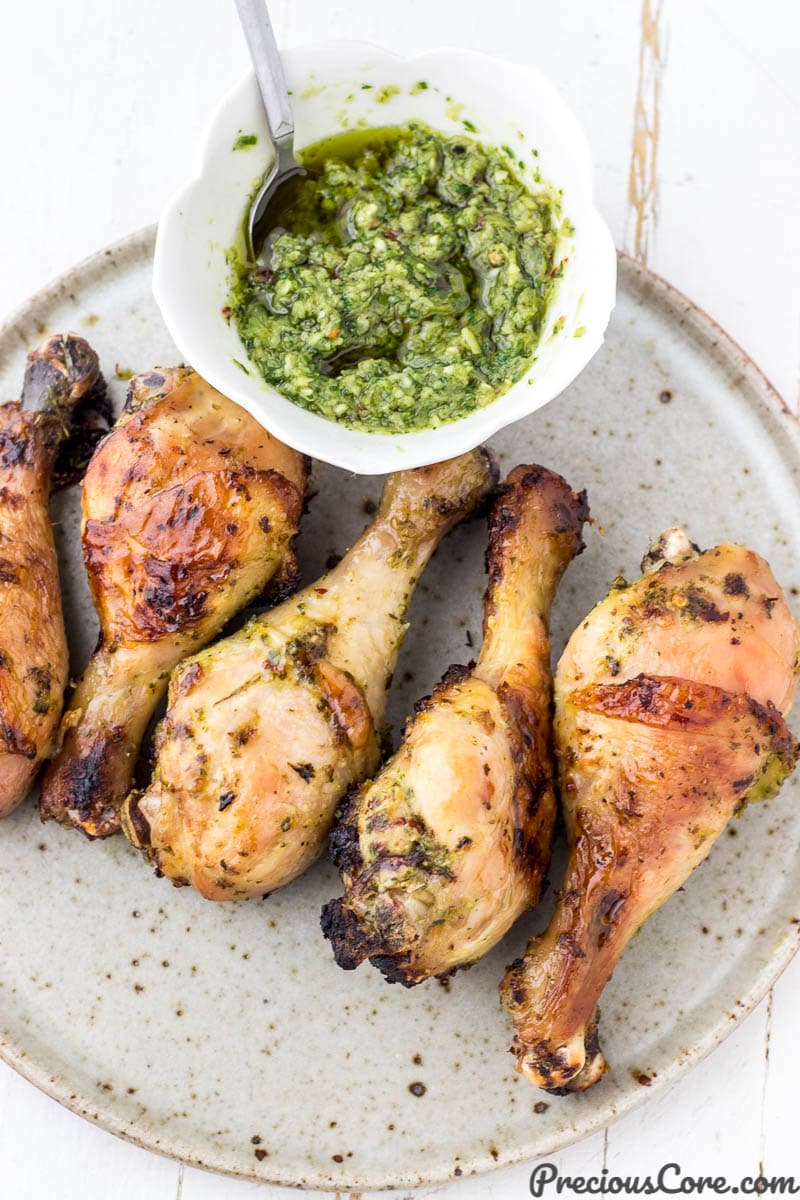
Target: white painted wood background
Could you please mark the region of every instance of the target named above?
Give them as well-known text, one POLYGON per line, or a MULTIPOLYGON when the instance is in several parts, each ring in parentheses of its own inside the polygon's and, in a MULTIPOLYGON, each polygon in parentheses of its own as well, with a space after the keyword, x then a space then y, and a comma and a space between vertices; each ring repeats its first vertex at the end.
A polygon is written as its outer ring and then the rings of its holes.
MULTIPOLYGON (((355 36, 408 52, 451 42, 540 66, 555 80, 587 129, 597 164, 597 197, 619 246, 637 254, 706 309, 752 354, 792 406, 797 406, 800 333, 800 5, 794 0, 395 0, 272 0, 273 18, 282 43, 355 36)), ((0 314, 10 311, 35 289, 85 255, 156 218, 165 199, 192 168, 203 124, 218 98, 245 70, 246 56, 231 0, 3 0, 0 30, 0 128, 2 132, 0 314)), ((797 1106, 800 958, 756 1011, 705 1062, 614 1127, 554 1157, 563 1173, 646 1173, 671 1160, 702 1174, 800 1173, 797 1106)), ((289 1192, 207 1175, 125 1144, 65 1111, 0 1064, 0 1199, 5 1200, 243 1200, 247 1196, 285 1200, 289 1192)), ((446 1191, 453 1200, 527 1195, 527 1166, 420 1192, 420 1198, 446 1191)))

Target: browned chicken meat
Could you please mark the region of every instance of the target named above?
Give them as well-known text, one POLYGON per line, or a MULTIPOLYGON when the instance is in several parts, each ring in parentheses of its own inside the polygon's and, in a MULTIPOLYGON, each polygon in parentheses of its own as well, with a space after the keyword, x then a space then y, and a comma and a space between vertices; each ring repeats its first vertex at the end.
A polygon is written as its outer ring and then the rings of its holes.
POLYGON ((629 939, 707 855, 730 818, 748 802, 773 795, 795 764, 798 748, 785 723, 797 683, 800 630, 766 562, 748 548, 727 543, 701 554, 680 530, 670 530, 646 557, 643 577, 630 586, 619 580, 571 638, 557 670, 555 738, 569 846, 568 868, 548 931, 530 942, 525 957, 511 966, 502 987, 502 999, 516 1026, 514 1046, 519 1071, 536 1084, 551 1091, 583 1091, 598 1080, 606 1068, 597 1040, 595 1006, 629 939))
POLYGON ((493 483, 493 468, 486 453, 478 450, 449 462, 389 476, 377 516, 340 563, 315 584, 182 665, 171 680, 167 715, 156 733, 157 765, 150 788, 124 805, 124 828, 130 839, 145 850, 160 872, 179 884, 191 884, 210 900, 240 899, 264 895, 295 878, 315 859, 325 844, 336 805, 343 793, 377 767, 385 696, 406 627, 405 616, 412 591, 428 559, 445 533, 474 508, 493 483))
POLYGON ((74 409, 92 390, 103 385, 96 356, 84 339, 70 334, 53 336, 29 356, 21 401, 0 405, 0 818, 11 812, 26 795, 44 759, 52 753, 67 681, 68 657, 61 607, 58 571, 48 506, 54 463, 59 446, 68 433, 74 409))
POLYGON ((368 957, 391 981, 410 986, 476 961, 500 940, 520 914, 537 900, 550 857, 555 811, 551 739, 552 685, 548 625, 550 609, 563 572, 582 547, 581 532, 588 513, 584 495, 576 495, 562 478, 539 466, 521 466, 512 471, 491 513, 488 559, 489 583, 485 599, 484 642, 477 665, 451 668, 431 697, 419 704, 401 747, 376 778, 351 794, 330 843, 346 892, 323 908, 322 926, 341 967, 351 970, 368 957))
POLYGON ((119 828, 118 808, 130 789, 135 762, 144 733, 176 663, 211 640, 231 617, 260 594, 270 580, 294 581, 293 545, 303 504, 307 469, 305 458, 276 440, 242 409, 219 393, 189 368, 153 371, 132 380, 123 414, 91 459, 83 487, 83 553, 101 628, 100 643, 75 691, 62 721, 62 748, 45 775, 41 801, 41 815, 79 828, 90 837, 105 837, 119 828))

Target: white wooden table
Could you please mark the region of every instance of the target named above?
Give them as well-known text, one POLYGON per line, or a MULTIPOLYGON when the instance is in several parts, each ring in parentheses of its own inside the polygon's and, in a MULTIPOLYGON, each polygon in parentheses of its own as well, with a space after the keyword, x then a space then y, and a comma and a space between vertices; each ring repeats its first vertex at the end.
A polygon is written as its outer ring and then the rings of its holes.
MULTIPOLYGON (((272 0, 275 25, 283 44, 334 37, 358 37, 409 52, 449 42, 538 65, 553 78, 585 125, 597 163, 598 198, 618 245, 641 258, 710 312, 752 354, 792 406, 797 406, 800 359, 800 10, 796 0, 483 0, 272 0)), ((0 36, 0 122, 2 142, 0 313, 9 312, 36 288, 83 256, 156 218, 165 199, 193 167, 203 124, 217 99, 245 69, 246 57, 231 0, 29 0, 4 6, 0 36)), ((800 1174, 795 1091, 799 1062, 800 957, 755 1012, 705 1062, 614 1127, 554 1157, 564 1174, 645 1174, 672 1160, 698 1175, 800 1174)), ((288 1192, 208 1175, 131 1147, 63 1110, 0 1063, 0 1196, 12 1200, 214 1200, 250 1196, 288 1197, 288 1192)), ((528 1167, 448 1185, 453 1198, 527 1196, 528 1167)))

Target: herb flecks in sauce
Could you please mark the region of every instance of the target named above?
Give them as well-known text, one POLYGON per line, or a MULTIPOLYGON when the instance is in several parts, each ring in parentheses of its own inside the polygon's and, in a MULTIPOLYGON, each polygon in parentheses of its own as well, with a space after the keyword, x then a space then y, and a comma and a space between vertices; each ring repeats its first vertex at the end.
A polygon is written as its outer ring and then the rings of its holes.
POLYGON ((359 130, 312 145, 300 155, 310 172, 271 239, 264 268, 237 262, 231 305, 238 330, 250 358, 267 382, 296 404, 347 426, 371 431, 404 432, 448 424, 493 400, 526 372, 534 358, 548 309, 563 269, 558 257, 562 226, 559 195, 546 186, 531 192, 516 175, 507 155, 464 136, 447 136, 416 122, 400 128, 359 130))
POLYGON ((235 140, 232 146, 232 150, 235 151, 252 147, 257 144, 258 138, 256 134, 246 134, 240 133, 235 140))

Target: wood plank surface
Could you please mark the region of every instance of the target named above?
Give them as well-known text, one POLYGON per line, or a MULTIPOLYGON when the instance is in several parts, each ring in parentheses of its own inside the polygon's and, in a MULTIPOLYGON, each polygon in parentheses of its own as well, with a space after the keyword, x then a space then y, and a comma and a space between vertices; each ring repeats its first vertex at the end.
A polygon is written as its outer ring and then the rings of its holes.
MULTIPOLYGON (((643 260, 709 311, 754 357, 792 405, 797 405, 800 364, 800 6, 788 0, 575 0, 565 5, 539 0, 404 0, 271 0, 274 23, 284 44, 353 36, 409 52, 440 44, 459 44, 538 66, 553 78, 586 128, 595 155, 598 200, 619 246, 643 260)), ((105 0, 39 1, 4 6, 0 59, 0 110, 3 114, 3 269, 0 273, 0 313, 11 310, 51 277, 101 246, 157 218, 161 205, 193 168, 204 123, 219 97, 246 68, 246 55, 231 0, 105 0)), ((668 1161, 702 1174, 795 1173, 799 1176, 796 1130, 797 1012, 800 1005, 800 961, 796 959, 765 1001, 707 1060, 611 1129, 558 1154, 553 1160, 564 1174, 647 1174, 668 1161)), ((108 1200, 216 1200, 285 1195, 281 1190, 228 1180, 175 1164, 115 1139, 57 1106, 0 1063, 0 1196, 12 1200, 108 1200)), ((530 1164, 419 1193, 468 1200, 526 1196, 530 1164)))

